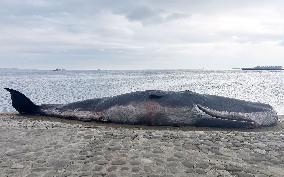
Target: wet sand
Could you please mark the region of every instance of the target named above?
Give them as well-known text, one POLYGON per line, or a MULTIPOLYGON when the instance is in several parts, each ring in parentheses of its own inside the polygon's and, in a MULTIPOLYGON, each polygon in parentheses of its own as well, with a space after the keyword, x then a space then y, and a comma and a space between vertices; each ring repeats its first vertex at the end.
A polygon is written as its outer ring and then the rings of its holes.
POLYGON ((109 124, 87 123, 35 116, 30 117, 2 113, 0 117, 0 176, 45 176, 120 176, 169 176, 213 176, 237 176, 248 177, 283 176, 284 172, 284 121, 276 126, 258 129, 220 129, 189 127, 163 127, 129 126, 109 124))

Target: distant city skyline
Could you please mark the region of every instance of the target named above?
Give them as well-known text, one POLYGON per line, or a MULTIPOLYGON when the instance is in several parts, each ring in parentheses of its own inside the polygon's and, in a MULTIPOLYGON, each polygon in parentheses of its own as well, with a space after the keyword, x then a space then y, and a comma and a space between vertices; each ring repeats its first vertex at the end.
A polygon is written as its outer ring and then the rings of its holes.
POLYGON ((45 69, 63 68, 68 69, 175 69, 227 69, 263 65, 284 66, 284 1, 278 0, 237 0, 179 0, 175 1, 169 0, 102 0, 86 0, 82 1, 76 0, 0 0, 0 68, 45 69))

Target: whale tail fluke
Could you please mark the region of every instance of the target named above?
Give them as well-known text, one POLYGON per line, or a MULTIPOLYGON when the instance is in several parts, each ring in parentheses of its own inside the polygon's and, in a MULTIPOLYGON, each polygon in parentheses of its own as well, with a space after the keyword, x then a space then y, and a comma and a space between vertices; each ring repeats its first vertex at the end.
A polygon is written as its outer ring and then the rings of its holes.
POLYGON ((27 97, 23 94, 16 90, 15 90, 8 88, 3 88, 6 90, 11 93, 12 105, 20 114, 36 114, 39 110, 39 106, 35 104, 27 97))

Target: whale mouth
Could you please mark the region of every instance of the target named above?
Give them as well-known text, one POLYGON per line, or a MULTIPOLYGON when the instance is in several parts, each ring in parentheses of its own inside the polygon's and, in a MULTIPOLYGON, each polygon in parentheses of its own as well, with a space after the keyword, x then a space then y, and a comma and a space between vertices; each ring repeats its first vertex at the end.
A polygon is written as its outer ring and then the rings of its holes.
POLYGON ((196 105, 198 109, 202 114, 202 118, 197 121, 196 124, 198 126, 204 126, 228 128, 255 128, 259 126, 258 123, 251 119, 248 118, 254 113, 247 113, 233 112, 219 111, 208 108, 200 105, 196 105))

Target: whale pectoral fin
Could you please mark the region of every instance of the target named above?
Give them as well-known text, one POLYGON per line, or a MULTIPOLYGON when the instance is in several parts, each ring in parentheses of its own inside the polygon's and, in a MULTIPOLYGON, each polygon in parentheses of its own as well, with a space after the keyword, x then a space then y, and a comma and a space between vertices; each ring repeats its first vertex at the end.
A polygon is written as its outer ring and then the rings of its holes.
POLYGON ((3 88, 6 90, 11 93, 12 105, 20 114, 36 114, 39 110, 39 106, 35 104, 28 98, 23 94, 16 90, 11 89, 7 88, 3 88))

